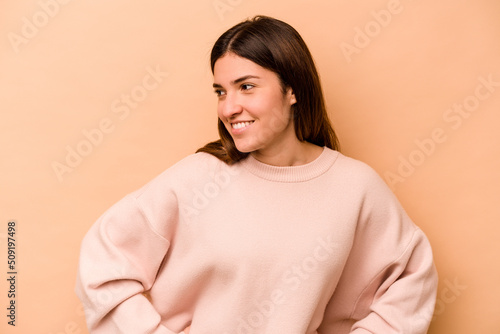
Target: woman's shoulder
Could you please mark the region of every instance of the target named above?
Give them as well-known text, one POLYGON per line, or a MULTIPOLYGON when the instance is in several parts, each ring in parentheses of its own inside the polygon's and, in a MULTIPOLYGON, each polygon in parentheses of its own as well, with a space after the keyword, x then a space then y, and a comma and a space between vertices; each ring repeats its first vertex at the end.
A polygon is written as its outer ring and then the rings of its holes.
POLYGON ((367 163, 359 159, 351 157, 340 152, 331 150, 333 154, 338 154, 334 167, 336 167, 331 171, 338 175, 352 186, 363 189, 376 187, 377 188, 381 187, 386 188, 386 184, 375 169, 367 163))
POLYGON ((203 181, 215 170, 222 168, 226 164, 211 154, 201 152, 191 154, 178 161, 166 169, 135 192, 135 195, 138 196, 144 192, 156 189, 173 189, 179 186, 183 187, 195 184, 203 181))
POLYGON ((170 167, 163 172, 166 173, 170 172, 175 173, 187 173, 198 170, 204 170, 209 169, 224 163, 216 157, 211 154, 203 152, 191 154, 183 158, 170 167))
POLYGON ((329 149, 330 153, 337 155, 337 158, 335 164, 336 169, 340 169, 345 172, 347 172, 351 174, 355 174, 361 177, 374 177, 374 174, 378 175, 374 169, 367 163, 359 159, 350 156, 340 152, 329 149))

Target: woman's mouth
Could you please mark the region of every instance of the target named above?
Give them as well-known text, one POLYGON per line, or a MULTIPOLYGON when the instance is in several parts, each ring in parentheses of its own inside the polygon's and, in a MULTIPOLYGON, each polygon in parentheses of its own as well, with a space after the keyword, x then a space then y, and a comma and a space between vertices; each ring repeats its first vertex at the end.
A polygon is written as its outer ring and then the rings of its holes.
POLYGON ((255 121, 244 121, 242 122, 231 123, 232 130, 233 129, 242 129, 247 127, 255 121))
POLYGON ((230 123, 231 129, 231 134, 234 135, 239 135, 244 133, 254 122, 255 121, 240 121, 236 122, 230 123))

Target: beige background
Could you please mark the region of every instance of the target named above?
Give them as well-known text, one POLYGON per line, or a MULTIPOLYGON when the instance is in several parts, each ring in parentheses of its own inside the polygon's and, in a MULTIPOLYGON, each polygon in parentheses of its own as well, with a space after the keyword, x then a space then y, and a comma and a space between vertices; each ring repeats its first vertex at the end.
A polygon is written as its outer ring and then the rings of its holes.
POLYGON ((0 3, 0 239, 1 244, 0 327, 1 333, 87 333, 81 306, 73 292, 80 241, 88 228, 108 207, 208 141, 216 138, 216 99, 212 92, 208 58, 211 46, 223 31, 245 18, 260 13, 286 20, 302 34, 317 61, 330 114, 345 154, 369 163, 386 179, 414 221, 427 233, 433 247, 440 278, 437 308, 429 333, 500 334, 500 209, 499 203, 500 137, 500 3, 496 0, 464 0, 278 1, 249 0, 141 1, 23 0, 0 3), (17 221, 18 291, 17 327, 7 327, 6 236, 8 220, 17 221), (130 106, 121 101, 131 94, 130 106), (148 74, 157 70, 156 79, 148 74))

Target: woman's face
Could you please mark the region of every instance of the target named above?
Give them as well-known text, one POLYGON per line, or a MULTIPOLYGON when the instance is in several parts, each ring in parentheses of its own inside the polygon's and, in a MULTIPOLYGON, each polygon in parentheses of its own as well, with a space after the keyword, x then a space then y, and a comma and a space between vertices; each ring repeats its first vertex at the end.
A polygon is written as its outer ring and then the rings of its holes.
POLYGON ((277 74, 258 65, 250 60, 238 56, 233 53, 228 53, 217 60, 214 66, 214 88, 218 98, 218 116, 234 140, 237 149, 241 152, 253 152, 257 151, 261 153, 278 150, 298 140, 295 133, 291 111, 291 106, 296 102, 294 93, 289 89, 284 93, 277 74))

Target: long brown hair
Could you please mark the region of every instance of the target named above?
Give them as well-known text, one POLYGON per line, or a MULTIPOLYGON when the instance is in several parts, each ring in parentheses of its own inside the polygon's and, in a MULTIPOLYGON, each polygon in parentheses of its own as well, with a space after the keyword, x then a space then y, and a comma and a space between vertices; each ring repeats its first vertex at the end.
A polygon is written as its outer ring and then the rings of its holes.
MULTIPOLYGON (((285 22, 266 16, 257 16, 240 23, 231 28, 221 35, 212 48, 211 57, 211 69, 213 74, 215 62, 229 52, 250 60, 259 65, 277 74, 284 92, 290 87, 294 93, 297 101, 292 107, 292 115, 297 138, 301 141, 306 141, 321 146, 325 146, 335 150, 339 149, 338 140, 328 117, 318 74, 311 55, 305 43, 297 31, 285 22)), ((210 153, 226 163, 231 164, 247 157, 249 153, 245 153, 238 151, 231 136, 220 119, 218 119, 218 128, 220 139, 209 143, 196 151, 210 153)))

